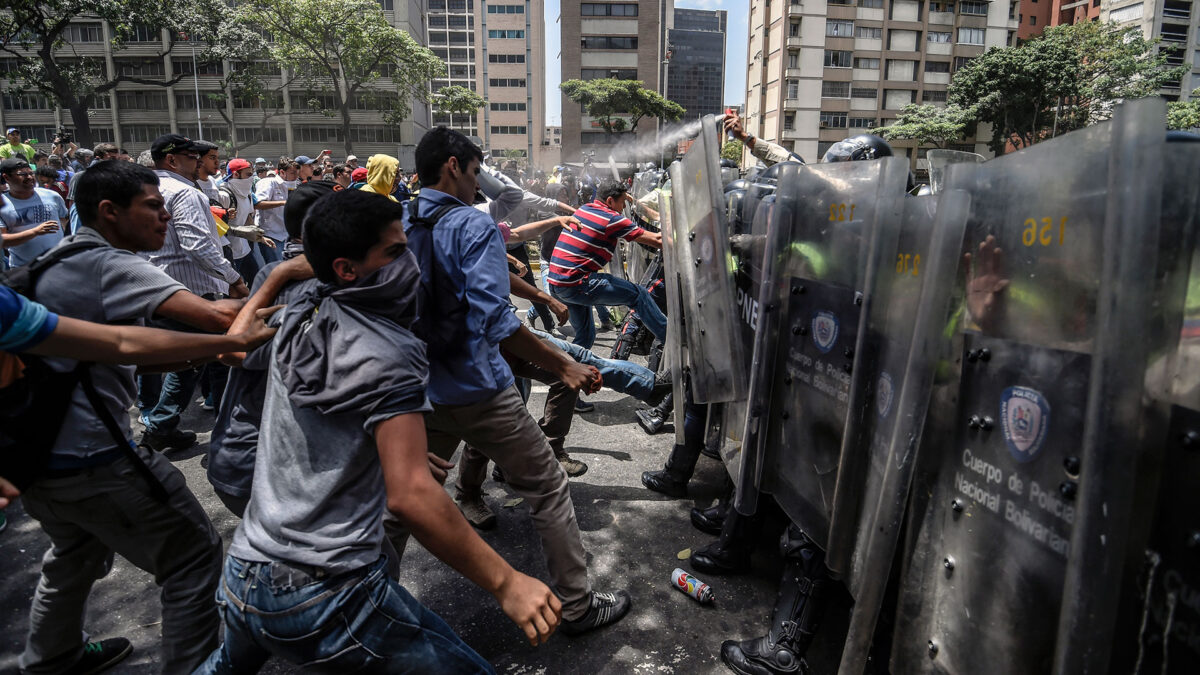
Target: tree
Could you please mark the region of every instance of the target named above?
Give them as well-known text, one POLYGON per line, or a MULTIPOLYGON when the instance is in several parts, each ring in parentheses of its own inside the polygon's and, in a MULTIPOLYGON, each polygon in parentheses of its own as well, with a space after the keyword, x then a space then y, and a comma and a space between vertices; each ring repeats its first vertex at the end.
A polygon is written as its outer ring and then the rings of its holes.
POLYGON ((394 126, 411 115, 411 99, 429 100, 428 82, 444 69, 444 63, 428 49, 420 45, 405 31, 389 24, 377 0, 248 0, 238 7, 240 20, 246 25, 266 31, 273 38, 267 49, 273 59, 291 70, 308 87, 308 108, 327 116, 339 116, 347 155, 352 152, 351 133, 352 125, 351 110, 361 103, 369 107, 386 107, 385 121, 394 126), (369 87, 384 78, 390 78, 399 94, 369 87))
POLYGON ((103 57, 79 56, 74 43, 107 40, 118 51, 137 34, 158 36, 164 29, 170 33, 167 48, 156 56, 161 60, 181 36, 179 31, 188 31, 188 38, 198 48, 197 61, 205 63, 219 61, 222 53, 240 53, 253 49, 253 44, 247 45, 248 34, 237 30, 228 19, 228 6, 221 0, 50 0, 0 0, 0 51, 16 57, 15 92, 20 93, 37 93, 70 112, 76 138, 83 147, 94 143, 88 113, 96 96, 108 93, 123 81, 161 88, 176 83, 190 73, 177 73, 171 79, 146 77, 120 72, 108 73, 103 57), (77 32, 67 31, 72 22, 78 22, 81 16, 93 16, 109 23, 107 32, 100 23, 84 22, 77 32))
POLYGON ((571 79, 561 83, 559 87, 570 100, 582 106, 585 112, 599 121, 601 127, 609 135, 635 129, 640 121, 646 117, 656 118, 666 121, 678 121, 686 111, 680 105, 645 87, 641 81, 604 78, 592 80, 571 79))
POLYGON ((743 154, 743 145, 742 141, 736 140, 727 140, 722 146, 720 153, 721 158, 740 162, 743 154))
POLYGON ((450 113, 467 114, 473 114, 486 105, 486 101, 474 91, 468 88, 456 85, 441 87, 434 95, 436 106, 439 110, 450 113))
MULTIPOLYGON (((1172 102, 1168 103, 1167 118, 1168 128, 1174 130, 1186 130, 1200 128, 1200 100, 1191 100, 1172 102)), ((1192 97, 1200 96, 1200 87, 1191 93, 1192 97)))
POLYGON ((889 126, 870 130, 888 140, 905 139, 914 139, 922 146, 933 144, 940 148, 965 137, 975 121, 975 111, 969 108, 965 109, 957 105, 938 106, 909 104, 902 109, 894 124, 889 126))
POLYGON ((1139 28, 1096 21, 1047 28, 1043 34, 1014 48, 993 48, 958 70, 949 88, 948 103, 974 111, 975 120, 992 124, 993 135, 989 145, 999 155, 1009 143, 1021 148, 1060 133, 1109 119, 1117 101, 1155 95, 1165 83, 1179 79, 1191 66, 1168 66, 1167 59, 1174 52, 1160 45, 1160 40, 1146 40, 1139 28))

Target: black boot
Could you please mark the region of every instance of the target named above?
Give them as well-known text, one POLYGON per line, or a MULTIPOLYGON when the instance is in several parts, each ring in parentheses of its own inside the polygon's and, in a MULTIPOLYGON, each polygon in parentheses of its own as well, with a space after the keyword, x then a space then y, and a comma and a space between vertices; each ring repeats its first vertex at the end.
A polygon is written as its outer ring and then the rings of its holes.
POLYGON ((730 669, 743 675, 773 675, 785 673, 808 673, 808 667, 804 657, 817 631, 824 610, 828 579, 822 551, 805 536, 801 543, 793 536, 792 541, 801 545, 787 553, 788 561, 781 583, 780 591, 768 634, 758 638, 740 641, 726 640, 721 647, 721 658, 730 669))
POLYGON ((689 562, 698 573, 718 575, 732 575, 746 573, 750 568, 751 552, 755 546, 761 523, 761 516, 745 516, 733 511, 728 511, 722 526, 718 540, 691 554, 689 562))
POLYGON ((660 431, 665 421, 665 415, 659 412, 659 408, 652 408, 648 409, 635 411, 639 426, 649 435, 654 435, 660 431))
POLYGON ((716 535, 720 534, 729 509, 733 493, 733 485, 726 474, 727 489, 716 504, 705 509, 691 508, 690 515, 692 524, 701 531, 710 534, 716 535))

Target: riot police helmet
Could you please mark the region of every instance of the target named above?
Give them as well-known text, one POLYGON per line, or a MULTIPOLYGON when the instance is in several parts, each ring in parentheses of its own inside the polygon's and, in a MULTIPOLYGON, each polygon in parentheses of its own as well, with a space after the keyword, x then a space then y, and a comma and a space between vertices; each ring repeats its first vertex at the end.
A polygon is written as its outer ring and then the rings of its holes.
POLYGON ((894 155, 892 149, 885 140, 876 135, 862 134, 837 142, 826 151, 822 158, 822 163, 871 160, 894 155))
POLYGON ((726 158, 722 158, 720 161, 720 167, 725 168, 738 168, 738 163, 732 159, 726 158))
POLYGON ((745 179, 737 179, 729 182, 725 185, 723 191, 727 193, 737 190, 745 190, 751 184, 745 179))

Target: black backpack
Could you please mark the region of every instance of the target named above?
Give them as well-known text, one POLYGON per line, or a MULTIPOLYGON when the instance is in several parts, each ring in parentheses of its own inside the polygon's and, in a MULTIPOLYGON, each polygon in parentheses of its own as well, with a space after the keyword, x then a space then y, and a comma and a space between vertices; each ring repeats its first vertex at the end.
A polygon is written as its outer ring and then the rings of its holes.
MULTIPOLYGON (((60 372, 52 369, 43 357, 30 354, 3 355, 18 359, 23 368, 19 376, 6 386, 0 388, 0 475, 23 491, 44 474, 53 448, 62 428, 75 389, 80 386, 118 447, 124 449, 138 471, 147 478, 153 494, 162 501, 168 500, 166 490, 136 454, 95 388, 91 376, 92 363, 80 361, 71 371, 60 372)), ((63 244, 45 253, 26 265, 8 270, 0 276, 0 283, 31 300, 35 299, 34 291, 39 278, 48 267, 75 254, 103 246, 98 242, 82 240, 63 244)))
POLYGON ((439 288, 451 287, 453 283, 448 274, 437 262, 434 252, 433 231, 439 221, 451 211, 457 208, 473 208, 459 204, 443 204, 427 217, 423 218, 417 216, 418 199, 407 202, 408 221, 412 226, 407 230, 408 248, 415 252, 420 270, 420 286, 418 294, 418 317, 413 326, 413 333, 426 343, 429 356, 444 357, 460 352, 465 345, 467 304, 459 301, 448 307, 438 292, 439 288))

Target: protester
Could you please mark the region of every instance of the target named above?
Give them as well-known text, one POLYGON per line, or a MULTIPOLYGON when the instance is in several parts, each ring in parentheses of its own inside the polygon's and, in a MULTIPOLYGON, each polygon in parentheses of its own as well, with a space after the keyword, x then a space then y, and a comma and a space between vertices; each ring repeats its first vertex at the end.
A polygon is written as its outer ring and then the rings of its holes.
POLYGON ((0 159, 18 158, 22 158, 29 162, 33 162, 35 154, 34 148, 29 144, 22 142, 20 131, 16 127, 11 127, 6 130, 7 143, 0 145, 0 159))
POLYGON ((297 186, 298 165, 288 158, 280 157, 276 175, 260 179, 254 187, 254 205, 257 226, 263 230, 273 245, 262 243, 258 245, 260 254, 265 263, 274 262, 281 260, 281 250, 288 236, 283 221, 282 208, 286 202, 290 190, 297 186))
POLYGON ((398 176, 399 162, 396 158, 385 154, 377 154, 369 157, 366 168, 367 172, 366 184, 360 188, 360 190, 386 196, 393 201, 398 201, 392 194, 395 189, 398 176))
POLYGON ((333 181, 336 185, 335 190, 349 189, 352 184, 352 170, 347 164, 337 164, 333 166, 331 174, 333 181))
POLYGON ((10 265, 15 267, 26 264, 42 253, 54 247, 63 237, 63 231, 69 226, 69 212, 62 197, 52 190, 36 186, 35 171, 24 158, 10 158, 0 161, 0 173, 8 185, 9 191, 0 207, 0 241, 8 255, 10 265))
POLYGON ((60 172, 48 165, 37 168, 35 177, 40 188, 50 190, 54 192, 65 201, 68 193, 67 184, 59 179, 60 172))
POLYGON ((352 183, 347 189, 360 189, 367 184, 368 170, 364 167, 354 169, 351 173, 352 183))

